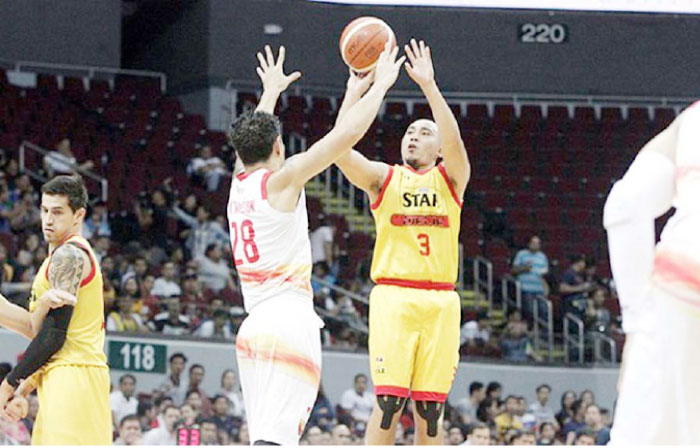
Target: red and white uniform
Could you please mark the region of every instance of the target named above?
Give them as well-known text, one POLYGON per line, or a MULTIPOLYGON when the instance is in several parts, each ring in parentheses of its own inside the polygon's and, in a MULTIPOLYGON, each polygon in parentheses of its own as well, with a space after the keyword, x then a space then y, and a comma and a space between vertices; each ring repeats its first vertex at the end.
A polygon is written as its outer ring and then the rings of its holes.
POLYGON ((227 210, 233 257, 241 282, 245 308, 249 315, 242 324, 236 338, 237 359, 242 389, 248 420, 251 443, 260 440, 286 445, 297 445, 315 400, 320 382, 321 364, 320 328, 324 325, 313 309, 313 295, 310 282, 312 267, 305 194, 302 189, 295 211, 283 212, 272 208, 267 199, 266 182, 271 172, 264 168, 248 173, 240 173, 232 182, 227 210))

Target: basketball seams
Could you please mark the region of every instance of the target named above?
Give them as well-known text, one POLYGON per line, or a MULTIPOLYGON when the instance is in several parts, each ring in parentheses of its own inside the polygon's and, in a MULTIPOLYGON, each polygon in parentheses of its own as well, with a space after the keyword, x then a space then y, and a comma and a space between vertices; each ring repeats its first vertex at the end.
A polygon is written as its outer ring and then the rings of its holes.
MULTIPOLYGON (((381 35, 385 30, 387 38, 392 44, 392 46, 396 44, 396 37, 391 28, 387 23, 380 19, 372 17, 355 19, 358 23, 352 26, 348 31, 347 27, 341 34, 340 51, 341 49, 341 57, 345 64, 352 67, 352 63, 356 60, 359 55, 381 35), (373 25, 380 25, 381 29, 366 39, 366 43, 358 50, 353 58, 349 62, 346 57, 346 49, 351 40, 360 30, 366 26, 371 26, 373 25)), ((366 67, 360 69, 352 68, 358 72, 365 72, 370 70, 376 65, 376 61, 366 67)))

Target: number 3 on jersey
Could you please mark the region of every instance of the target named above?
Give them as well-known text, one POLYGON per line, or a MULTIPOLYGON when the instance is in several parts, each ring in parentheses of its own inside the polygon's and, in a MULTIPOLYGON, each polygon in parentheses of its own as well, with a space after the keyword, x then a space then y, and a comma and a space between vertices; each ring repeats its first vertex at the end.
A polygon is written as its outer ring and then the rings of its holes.
POLYGON ((417 237, 420 241, 420 245, 421 249, 419 253, 424 256, 429 256, 430 254, 430 244, 429 235, 422 233, 417 236, 417 237))
POLYGON ((236 222, 231 222, 231 229, 233 241, 232 250, 232 255, 234 259, 235 266, 238 266, 244 263, 244 260, 236 258, 236 249, 238 244, 239 236, 243 243, 243 254, 248 263, 253 263, 259 260, 259 252, 254 240, 255 234, 252 221, 250 220, 243 220, 240 225, 240 230, 238 227, 236 222))

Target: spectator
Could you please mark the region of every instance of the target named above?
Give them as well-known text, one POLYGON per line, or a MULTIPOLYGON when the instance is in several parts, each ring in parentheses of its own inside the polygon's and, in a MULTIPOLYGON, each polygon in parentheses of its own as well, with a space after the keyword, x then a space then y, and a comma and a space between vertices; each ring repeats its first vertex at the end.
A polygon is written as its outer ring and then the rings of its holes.
POLYGON ((521 446, 525 446, 529 445, 533 446, 536 445, 536 437, 534 433, 528 431, 516 430, 507 442, 507 445, 521 446))
POLYGON ((557 444, 556 433, 556 429, 554 423, 546 422, 540 426, 539 433, 539 440, 537 441, 537 445, 541 445, 548 446, 557 444))
POLYGON ((572 259, 572 265, 563 273, 559 288, 564 307, 565 313, 572 313, 582 319, 583 319, 585 311, 585 294, 591 290, 592 285, 585 281, 583 275, 586 268, 586 260, 584 256, 577 256, 572 259))
POLYGON ((204 446, 208 446, 219 445, 218 432, 218 428, 216 423, 211 419, 203 419, 200 424, 200 445, 204 446))
POLYGON ((469 424, 476 421, 476 413, 480 404, 486 397, 486 395, 483 383, 474 380, 469 386, 469 396, 458 401, 455 405, 455 409, 459 417, 459 420, 464 424, 469 424))
POLYGON ((165 409, 169 406, 174 405, 173 399, 167 396, 159 395, 154 400, 154 406, 156 409, 156 416, 154 424, 151 426, 154 428, 164 426, 164 413, 165 409))
POLYGON ((527 248, 519 251, 516 255, 513 261, 512 273, 515 275, 520 285, 523 311, 526 317, 530 317, 533 312, 533 307, 536 297, 547 297, 549 293, 547 283, 544 277, 549 271, 549 265, 547 256, 541 250, 541 240, 536 234, 530 238, 527 248))
POLYGON ((167 405, 164 410, 162 416, 163 425, 160 426, 145 433, 142 439, 143 445, 166 445, 173 446, 177 445, 176 430, 176 424, 181 417, 181 412, 175 405, 167 405))
POLYGON ((188 394, 186 401, 180 408, 181 414, 182 416, 181 425, 178 425, 178 429, 184 428, 185 429, 193 429, 198 424, 201 414, 201 401, 199 393, 195 391, 188 394))
POLYGON ((502 389, 502 385, 498 382, 493 381, 493 382, 488 383, 486 390, 486 397, 493 399, 499 402, 501 401, 502 389))
POLYGON ((465 440, 464 434, 461 426, 457 425, 452 425, 448 431, 447 443, 452 446, 461 445, 465 440))
POLYGON ((127 295, 122 295, 117 302, 117 309, 109 313, 106 322, 106 331, 123 332, 148 332, 147 328, 139 315, 133 312, 133 299, 127 295))
POLYGON ((202 385, 205 375, 205 368, 199 364, 193 364, 189 370, 189 377, 188 392, 187 396, 190 397, 193 391, 199 394, 201 401, 201 411, 202 415, 208 418, 212 415, 212 405, 211 401, 202 389, 202 385))
POLYGON ((242 445, 250 445, 250 443, 249 432, 247 423, 243 423, 240 428, 238 434, 237 438, 237 442, 242 445))
POLYGON ((306 431, 305 437, 309 445, 322 445, 322 439, 323 431, 319 427, 315 426, 310 426, 306 431))
POLYGON ((310 235, 312 258, 312 263, 314 266, 318 263, 325 262, 327 267, 331 267, 334 261, 333 254, 334 231, 334 227, 330 225, 325 215, 321 214, 318 217, 319 225, 310 235))
POLYGON ((508 430, 513 429, 523 430, 523 426, 520 418, 516 415, 518 411, 518 398, 510 394, 505 401, 505 411, 496 417, 494 420, 498 434, 503 438, 508 430))
POLYGON ((136 387, 136 378, 130 374, 125 374, 120 377, 119 382, 119 389, 110 394, 110 405, 113 417, 113 421, 116 427, 126 416, 134 415, 137 413, 138 401, 134 395, 136 387))
POLYGON ((228 313, 222 310, 217 310, 211 318, 206 318, 193 333, 194 336, 205 338, 214 338, 232 340, 234 335, 230 319, 228 313))
POLYGON ((546 422, 555 422, 554 411, 548 405, 547 407, 551 392, 551 387, 547 384, 542 384, 536 388, 537 402, 532 404, 529 409, 534 414, 537 427, 546 422))
POLYGON ((179 220, 186 224, 189 228, 187 239, 185 244, 192 258, 200 257, 205 255, 206 248, 211 244, 218 242, 223 245, 229 244, 229 236, 223 229, 219 223, 210 219, 210 211, 203 205, 199 205, 196 213, 196 217, 189 215, 176 205, 173 205, 173 211, 179 220))
POLYGON ((10 225, 13 232, 21 232, 34 229, 39 226, 41 219, 39 208, 36 204, 35 196, 33 192, 25 192, 20 201, 16 202, 10 214, 10 225))
POLYGON ((200 312, 205 310, 207 306, 207 301, 202 290, 202 285, 198 278, 197 273, 194 269, 188 268, 183 275, 182 280, 182 286, 183 294, 181 298, 184 305, 195 305, 200 312))
POLYGON ((524 325, 511 325, 507 333, 501 341, 501 347, 504 359, 513 362, 525 362, 531 359, 539 360, 532 347, 531 341, 525 331, 524 325))
POLYGON ((520 418, 523 425, 523 430, 526 432, 531 432, 535 430, 537 425, 536 422, 536 418, 534 414, 528 410, 525 398, 521 395, 518 399, 518 410, 517 414, 520 418))
POLYGON ((241 390, 238 386, 235 371, 230 369, 228 369, 223 372, 221 379, 221 384, 222 390, 220 393, 224 395, 229 399, 231 404, 230 413, 233 417, 243 420, 245 417, 245 412, 244 403, 241 390))
POLYGON ((583 406, 587 408, 590 405, 595 403, 595 398, 594 394, 591 390, 587 389, 582 392, 580 397, 583 403, 583 406))
POLYGON ((375 403, 375 398, 374 394, 367 392, 367 376, 363 374, 357 374, 354 379, 354 387, 345 391, 342 396, 340 405, 342 409, 349 413, 355 421, 366 423, 368 422, 375 403))
POLYGON ((222 176, 226 175, 226 168, 222 160, 212 154, 212 148, 208 145, 204 145, 200 150, 199 156, 191 159, 186 168, 187 174, 200 183, 206 186, 207 191, 212 192, 217 192, 222 176))
POLYGON ((311 426, 317 426, 325 431, 329 431, 332 427, 335 418, 333 408, 323 389, 323 385, 321 383, 318 393, 308 424, 311 426))
POLYGON ((91 170, 94 166, 93 161, 88 161, 78 164, 77 160, 71 149, 71 141, 67 138, 63 138, 57 145, 55 150, 50 152, 44 156, 43 163, 49 179, 58 174, 71 174, 77 171, 86 170, 91 170))
POLYGON ((353 445, 352 435, 349 429, 346 425, 342 424, 338 424, 331 432, 332 441, 331 445, 353 445))
POLYGON ((555 417, 557 421, 560 428, 561 428, 573 418, 573 404, 577 398, 575 391, 570 390, 561 395, 561 408, 555 417))
POLYGON ((152 330, 167 335, 173 335, 178 336, 188 334, 190 333, 190 321, 188 317, 182 314, 182 306, 178 297, 173 297, 166 300, 167 308, 168 310, 155 316, 151 326, 152 330))
POLYGON ((139 402, 137 409, 137 414, 142 432, 147 431, 153 428, 156 424, 157 414, 157 410, 153 402, 144 400, 144 401, 139 402))
POLYGON ((589 331, 593 331, 603 333, 609 333, 611 320, 610 311, 603 306, 607 298, 607 288, 600 286, 594 291, 591 299, 587 300, 586 315, 586 327, 589 331))
POLYGON ((123 416, 118 427, 118 437, 113 444, 119 446, 130 446, 141 445, 143 436, 139 417, 134 414, 123 416))
POLYGON ((333 286, 336 282, 336 277, 334 276, 325 262, 320 262, 313 266, 313 276, 311 283, 315 298, 324 298, 323 304, 327 309, 327 299, 330 299, 331 291, 329 285, 333 286), (317 279, 322 280, 325 284, 320 283, 317 279))
POLYGON ((195 258, 198 264, 199 280, 205 288, 209 289, 217 293, 227 288, 231 290, 235 290, 235 287, 230 268, 228 263, 222 259, 222 250, 219 243, 212 243, 207 246, 204 256, 195 258))
POLYGON ((181 377, 187 362, 187 357, 181 353, 175 353, 169 357, 169 368, 170 372, 163 384, 158 388, 159 392, 166 396, 171 398, 176 406, 178 406, 184 403, 187 388, 181 377))
POLYGON ((486 446, 490 444, 490 431, 488 426, 483 423, 478 422, 469 426, 466 442, 462 445, 475 446, 486 446))
POLYGON ((170 261, 166 261, 161 268, 161 277, 159 277, 155 280, 151 294, 162 298, 176 297, 181 295, 181 289, 176 280, 176 272, 174 263, 170 261))
POLYGON ((600 409, 597 405, 593 404, 587 406, 585 417, 586 428, 590 430, 595 434, 595 445, 606 446, 610 439, 610 431, 606 426, 603 420, 600 409))
POLYGON ((595 434, 589 430, 585 429, 576 433, 574 443, 572 444, 579 446, 592 446, 596 445, 595 434))
POLYGON ((465 343, 469 346, 482 346, 489 341, 491 329, 488 320, 488 312, 483 310, 478 312, 476 319, 465 323, 462 327, 460 333, 460 345, 464 345, 465 343))
POLYGON ((96 237, 100 236, 111 237, 111 227, 109 221, 109 217, 105 202, 100 202, 95 205, 89 218, 84 221, 82 234, 84 238, 90 240, 96 237))
POLYGON ((586 408, 582 399, 577 399, 572 405, 572 412, 573 414, 571 420, 563 426, 562 433, 566 439, 566 444, 571 445, 576 437, 576 433, 586 427, 585 418, 586 408))
POLYGON ((218 429, 223 429, 229 434, 233 434, 234 430, 237 430, 240 425, 241 420, 233 417, 230 413, 230 409, 231 407, 229 399, 224 395, 216 395, 213 399, 213 415, 212 420, 216 425, 218 429))

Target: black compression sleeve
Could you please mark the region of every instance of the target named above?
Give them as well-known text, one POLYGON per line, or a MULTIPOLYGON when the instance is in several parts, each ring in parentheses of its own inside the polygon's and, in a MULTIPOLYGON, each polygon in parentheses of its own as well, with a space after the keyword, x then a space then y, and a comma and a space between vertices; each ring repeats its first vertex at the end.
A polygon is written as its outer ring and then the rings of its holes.
POLYGON ((51 310, 47 315, 42 325, 40 332, 32 341, 26 350, 23 358, 7 377, 8 383, 16 389, 21 381, 29 377, 41 367, 56 353, 62 348, 66 338, 68 326, 73 313, 74 307, 70 306, 63 306, 63 307, 51 310))

